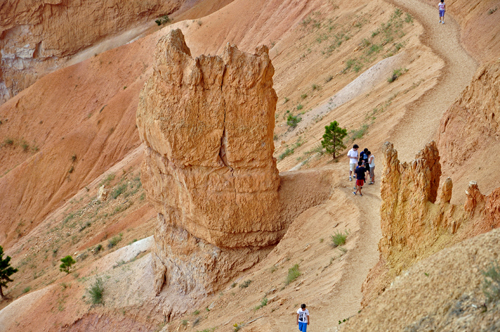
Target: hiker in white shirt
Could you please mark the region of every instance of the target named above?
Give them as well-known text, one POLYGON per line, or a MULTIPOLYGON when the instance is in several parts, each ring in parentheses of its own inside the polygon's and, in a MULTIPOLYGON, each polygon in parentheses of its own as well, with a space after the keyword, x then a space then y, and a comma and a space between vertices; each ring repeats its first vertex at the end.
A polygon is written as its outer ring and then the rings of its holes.
POLYGON ((310 323, 309 311, 306 309, 306 305, 305 304, 301 304, 301 309, 300 307, 297 311, 297 324, 300 332, 307 332, 307 328, 310 323))
POLYGON ((352 181, 352 174, 355 169, 358 162, 358 157, 359 155, 357 149, 358 151, 359 146, 356 144, 354 144, 352 149, 350 149, 347 155, 349 159, 349 164, 350 168, 349 175, 349 181, 352 181))
POLYGON ((440 21, 438 22, 444 24, 444 19, 446 8, 446 4, 445 6, 444 0, 440 0, 440 3, 438 4, 439 12, 440 21))
POLYGON ((370 177, 370 181, 369 185, 373 185, 375 180, 375 175, 374 171, 375 167, 375 161, 374 163, 375 156, 369 151, 367 152, 368 156, 368 161, 370 177))

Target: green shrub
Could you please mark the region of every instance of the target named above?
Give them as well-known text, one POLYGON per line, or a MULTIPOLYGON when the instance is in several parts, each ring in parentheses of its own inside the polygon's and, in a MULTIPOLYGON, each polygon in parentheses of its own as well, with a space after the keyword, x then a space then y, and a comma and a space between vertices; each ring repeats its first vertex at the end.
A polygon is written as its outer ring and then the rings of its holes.
POLYGON ((307 98, 308 95, 306 94, 302 94, 301 97, 301 99, 303 99, 307 98))
POLYGON ((31 289, 31 287, 29 286, 25 288, 25 290, 24 288, 22 292, 25 293, 29 292, 31 289))
POLYGON ((14 140, 10 138, 6 138, 4 141, 5 144, 8 145, 12 145, 14 144, 14 140))
POLYGON ((115 236, 111 239, 108 242, 108 248, 110 249, 116 246, 122 239, 122 234, 120 233, 119 235, 115 236))
POLYGON ((299 110, 303 109, 303 105, 299 104, 300 105, 297 105, 296 109, 299 110))
POLYGON ((258 310, 263 307, 267 305, 268 301, 268 300, 269 299, 265 298, 261 300, 260 304, 255 307, 254 310, 258 310))
POLYGON ((252 281, 253 280, 247 280, 245 281, 241 284, 238 286, 241 288, 247 288, 250 284, 252 281))
POLYGON ((332 237, 332 244, 334 248, 340 246, 344 245, 346 243, 346 239, 348 235, 348 234, 347 230, 345 233, 339 232, 337 231, 334 235, 330 236, 332 237))
POLYGON ((291 113, 287 118, 287 125, 292 128, 295 128, 302 119, 301 118, 297 116, 293 116, 291 113))
POLYGON ((160 26, 164 24, 168 23, 172 20, 167 16, 169 15, 165 15, 161 17, 156 20, 155 19, 155 24, 156 22, 158 26, 160 26))
POLYGON ((127 185, 126 183, 119 186, 112 191, 111 196, 115 199, 127 190, 127 185))
POLYGON ((193 312, 193 316, 194 314, 195 316, 199 314, 200 312, 201 311, 197 310, 193 312))
POLYGON ((491 303, 500 301, 500 267, 497 261, 492 262, 490 268, 485 271, 481 271, 485 278, 484 278, 483 282, 482 287, 483 292, 486 296, 487 302, 491 303))
POLYGON ((103 283, 101 278, 97 278, 94 283, 87 291, 89 294, 91 303, 94 305, 103 304, 103 300, 104 288, 103 283))
POLYGON ((293 267, 288 270, 288 275, 287 275, 285 284, 288 285, 299 277, 301 274, 299 270, 299 265, 297 264, 296 263, 293 267))
POLYGON ((27 152, 29 149, 29 144, 25 141, 23 140, 21 144, 21 146, 24 152, 27 152))

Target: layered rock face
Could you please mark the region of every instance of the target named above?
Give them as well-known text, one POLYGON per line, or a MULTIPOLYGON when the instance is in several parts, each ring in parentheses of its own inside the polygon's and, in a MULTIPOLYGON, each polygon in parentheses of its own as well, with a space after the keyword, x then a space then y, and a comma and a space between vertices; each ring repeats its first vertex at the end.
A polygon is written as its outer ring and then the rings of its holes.
POLYGON ((68 57, 92 45, 106 37, 123 31, 136 25, 164 14, 168 14, 180 7, 184 0, 168 0, 126 1, 112 0, 102 1, 92 0, 83 2, 78 0, 45 0, 41 1, 31 0, 5 0, 0 7, 0 104, 32 84, 45 73, 63 65, 68 57))
POLYGON ((174 30, 158 42, 155 56, 154 71, 141 93, 137 116, 137 122, 141 139, 147 144, 145 161, 142 170, 142 182, 149 198, 159 213, 156 235, 155 268, 157 272, 157 291, 165 284, 182 284, 181 288, 186 292, 201 287, 206 291, 224 268, 214 268, 220 261, 231 271, 242 257, 256 262, 244 247, 257 248, 275 244, 284 234, 286 222, 280 218, 278 189, 280 184, 276 162, 272 156, 274 148, 273 142, 274 118, 277 96, 272 86, 273 69, 266 46, 259 48, 255 54, 242 53, 235 46, 227 45, 222 56, 203 56, 193 59, 180 30, 174 30), (205 256, 213 259, 199 259, 205 256))

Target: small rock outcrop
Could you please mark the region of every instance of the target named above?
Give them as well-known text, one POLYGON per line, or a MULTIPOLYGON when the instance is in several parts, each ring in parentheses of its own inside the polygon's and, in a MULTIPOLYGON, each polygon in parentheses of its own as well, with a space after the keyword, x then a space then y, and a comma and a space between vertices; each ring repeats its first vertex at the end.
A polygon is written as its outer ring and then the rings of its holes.
POLYGON ((272 86, 274 70, 268 55, 267 47, 258 48, 255 55, 239 51, 235 46, 227 45, 222 56, 201 56, 193 58, 180 30, 174 30, 158 41, 155 56, 154 72, 142 90, 137 115, 137 123, 141 139, 147 145, 142 170, 142 182, 149 198, 158 212, 158 217, 153 254, 157 293, 166 285, 174 287, 179 293, 204 294, 214 291, 214 284, 229 281, 231 277, 255 264, 285 233, 288 218, 280 218, 279 186, 280 180, 273 155, 274 147, 273 141, 274 119, 277 96, 272 86))

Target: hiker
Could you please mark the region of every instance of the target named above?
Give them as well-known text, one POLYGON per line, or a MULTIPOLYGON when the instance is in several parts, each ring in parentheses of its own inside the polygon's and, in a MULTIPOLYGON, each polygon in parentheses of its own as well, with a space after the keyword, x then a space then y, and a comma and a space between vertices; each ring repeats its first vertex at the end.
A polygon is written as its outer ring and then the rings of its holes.
POLYGON ((368 154, 367 154, 369 150, 367 149, 369 148, 365 148, 360 154, 360 161, 363 161, 364 165, 364 166, 368 171, 368 154))
POLYGON ((359 147, 357 144, 354 144, 352 149, 350 149, 347 155, 349 158, 350 171, 349 172, 349 181, 352 181, 352 174, 354 171, 356 167, 358 160, 358 151, 357 151, 359 147))
POLYGON ((300 332, 305 332, 307 331, 307 327, 310 323, 309 311, 306 308, 306 304, 301 304, 301 306, 297 311, 297 321, 298 327, 300 332))
POLYGON ((359 168, 358 166, 355 171, 356 175, 356 186, 357 190, 352 193, 356 196, 359 191, 360 196, 363 196, 361 190, 364 184, 365 178, 365 174, 367 171, 367 169, 363 166, 363 162, 359 160, 358 164, 359 168))
POLYGON ((368 163, 369 167, 370 181, 369 185, 373 185, 375 181, 375 172, 374 174, 375 162, 374 163, 375 156, 369 151, 367 152, 368 156, 368 163))
POLYGON ((440 3, 438 4, 439 12, 440 21, 438 22, 444 24, 444 19, 446 8, 446 4, 445 6, 444 0, 440 0, 440 3))

